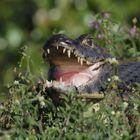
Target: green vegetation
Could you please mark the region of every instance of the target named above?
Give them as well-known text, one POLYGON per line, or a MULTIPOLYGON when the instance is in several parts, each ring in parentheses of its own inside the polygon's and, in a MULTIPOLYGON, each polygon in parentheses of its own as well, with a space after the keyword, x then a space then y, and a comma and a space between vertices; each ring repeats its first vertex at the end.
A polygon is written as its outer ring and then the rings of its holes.
POLYGON ((39 139, 43 140, 72 139, 77 140, 92 139, 103 140, 107 139, 112 140, 127 140, 131 139, 140 140, 140 84, 136 85, 123 99, 117 94, 123 93, 116 87, 116 82, 119 82, 116 77, 112 77, 107 90, 106 90, 104 99, 99 102, 77 98, 74 93, 65 94, 61 94, 62 102, 60 105, 55 104, 46 91, 47 66, 42 59, 42 47, 47 37, 59 32, 63 32, 72 37, 76 37, 80 34, 90 32, 93 36, 97 44, 105 48, 121 62, 130 61, 140 61, 140 38, 139 19, 134 17, 139 17, 139 2, 127 0, 125 2, 119 1, 115 2, 99 0, 91 1, 93 0, 77 0, 73 1, 67 0, 54 0, 50 1, 42 0, 39 1, 35 0, 21 1, 15 0, 11 1, 1 0, 0 5, 1 12, 0 15, 1 22, 0 23, 1 28, 0 43, 0 57, 1 67, 0 74, 1 78, 0 107, 0 139, 5 140, 35 140, 39 139), (125 6, 124 10, 120 10, 120 6, 125 6), (102 11, 111 11, 109 12, 100 12, 102 11), (99 12, 101 14, 94 14, 99 12))
POLYGON ((37 86, 33 83, 32 76, 30 80, 30 76, 24 77, 21 75, 19 81, 15 81, 9 88, 10 95, 12 96, 9 102, 4 102, 0 107, 0 115, 1 139, 5 140, 12 139, 22 140, 26 139, 33 140, 42 139, 40 140, 72 139, 76 140, 87 139, 102 139, 100 140, 109 139, 114 139, 119 140, 126 139, 139 139, 140 137, 139 133, 140 129, 140 123, 139 125, 140 118, 139 105, 140 107, 139 95, 140 91, 136 90, 133 96, 131 95, 129 99, 123 102, 120 97, 116 97, 116 92, 108 94, 105 99, 95 104, 92 102, 86 102, 85 100, 77 99, 74 94, 69 94, 66 96, 62 95, 63 99, 63 104, 59 106, 55 106, 50 99, 44 89, 46 83, 40 82, 37 86))

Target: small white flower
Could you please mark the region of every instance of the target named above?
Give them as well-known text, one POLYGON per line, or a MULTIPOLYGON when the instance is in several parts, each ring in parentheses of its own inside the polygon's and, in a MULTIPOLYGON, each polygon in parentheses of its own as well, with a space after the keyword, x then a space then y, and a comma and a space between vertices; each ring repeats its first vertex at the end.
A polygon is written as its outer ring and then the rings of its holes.
POLYGON ((5 108, 3 105, 0 105, 0 108, 1 110, 5 108))
POLYGON ((108 79, 109 83, 111 80, 109 77, 108 79))
POLYGON ((107 61, 108 62, 111 64, 118 65, 118 60, 115 58, 108 58, 107 61))
POLYGON ((93 105, 93 110, 94 108, 95 112, 99 111, 100 107, 99 103, 97 103, 93 105))
POLYGON ((111 78, 115 81, 120 81, 119 77, 116 75, 115 75, 111 78))
POLYGON ((114 115, 115 115, 115 111, 111 111, 111 114, 114 115))
POLYGON ((107 119, 104 119, 103 122, 105 124, 107 124, 108 120, 107 122, 107 119))
POLYGON ((125 109, 128 107, 128 103, 126 102, 124 102, 123 105, 125 109))
POLYGON ((14 83, 15 85, 19 85, 19 81, 15 80, 14 83))
POLYGON ((45 102, 43 101, 41 101, 40 104, 43 108, 45 106, 45 102))
POLYGON ((19 105, 20 103, 18 99, 16 99, 15 102, 15 104, 19 105))
POLYGON ((120 117, 121 113, 120 111, 117 111, 116 114, 117 117, 120 117))
POLYGON ((134 109, 137 110, 138 110, 138 104, 135 104, 134 102, 134 109))
POLYGON ((114 24, 116 25, 112 26, 112 30, 114 33, 118 32, 119 28, 119 25, 118 24, 114 24))

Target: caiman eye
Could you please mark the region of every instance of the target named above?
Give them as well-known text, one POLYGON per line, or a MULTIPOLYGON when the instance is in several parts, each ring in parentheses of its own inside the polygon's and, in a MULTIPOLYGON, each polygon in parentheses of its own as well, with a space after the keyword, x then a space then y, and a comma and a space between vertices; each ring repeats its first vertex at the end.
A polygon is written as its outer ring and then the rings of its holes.
POLYGON ((86 41, 87 45, 92 46, 93 42, 92 39, 87 39, 86 41))
POLYGON ((83 38, 82 45, 83 47, 87 47, 94 48, 95 46, 93 42, 93 39, 91 38, 85 38, 84 40, 83 38))

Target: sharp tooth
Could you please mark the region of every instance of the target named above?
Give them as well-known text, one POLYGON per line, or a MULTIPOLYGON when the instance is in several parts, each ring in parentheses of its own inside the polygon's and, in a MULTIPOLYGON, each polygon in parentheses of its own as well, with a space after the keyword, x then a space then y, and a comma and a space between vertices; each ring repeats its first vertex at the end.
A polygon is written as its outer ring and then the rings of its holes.
POLYGON ((85 59, 81 58, 80 60, 80 64, 83 65, 83 60, 85 59))
POLYGON ((60 81, 59 79, 60 83, 64 82, 62 80, 62 77, 60 77, 60 81))
POLYGON ((47 80, 46 79, 45 86, 46 87, 51 87, 52 85, 52 83, 47 80))
POLYGON ((47 79, 45 82, 46 86, 47 85, 50 83, 47 79))
POLYGON ((57 50, 59 49, 59 46, 56 46, 57 50))
POLYGON ((76 51, 74 51, 74 54, 77 58, 78 55, 76 51))
POLYGON ((80 57, 77 57, 78 62, 80 62, 80 57))
POLYGON ((71 51, 69 49, 67 52, 68 54, 69 59, 71 55, 71 51))
POLYGON ((73 77, 72 84, 73 86, 75 83, 75 79, 73 77))
POLYGON ((47 49, 48 54, 50 54, 50 49, 47 49))
POLYGON ((92 63, 88 61, 87 62, 86 60, 86 64, 89 65, 92 63))
POLYGON ((65 47, 63 50, 63 53, 65 53, 66 49, 65 47))

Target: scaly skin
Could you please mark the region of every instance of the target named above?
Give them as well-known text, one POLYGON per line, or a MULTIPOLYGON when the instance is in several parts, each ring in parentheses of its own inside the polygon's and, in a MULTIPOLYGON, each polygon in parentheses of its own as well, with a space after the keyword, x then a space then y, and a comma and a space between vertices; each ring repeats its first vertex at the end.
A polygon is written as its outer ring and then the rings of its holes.
MULTIPOLYGON (((106 64, 106 59, 111 58, 113 57, 109 54, 102 48, 95 44, 94 43, 91 36, 86 34, 82 35, 76 39, 75 40, 71 39, 66 36, 62 34, 56 34, 58 35, 54 35, 48 39, 43 48, 43 58, 47 61, 52 65, 52 60, 48 57, 51 50, 51 48, 59 46, 59 47, 63 48, 63 51, 67 50, 68 52, 68 56, 72 53, 78 58, 81 64, 86 63, 90 66, 89 67, 97 63, 102 64, 95 70, 99 70, 98 76, 79 86, 69 85, 64 85, 59 82, 56 84, 52 84, 51 89, 54 89, 58 91, 64 92, 73 91, 79 93, 93 93, 103 91, 106 89, 106 83, 108 79, 109 78, 110 78, 113 72, 113 68, 111 64, 107 63, 106 64)), ((128 85, 133 85, 138 82, 140 82, 140 62, 129 62, 129 63, 118 65, 118 75, 120 79, 123 82, 119 83, 118 87, 124 90, 126 90, 128 85)), ((53 70, 51 66, 48 74, 49 80, 56 80, 53 76, 53 70)), ((57 57, 62 57, 58 55, 57 57)))

